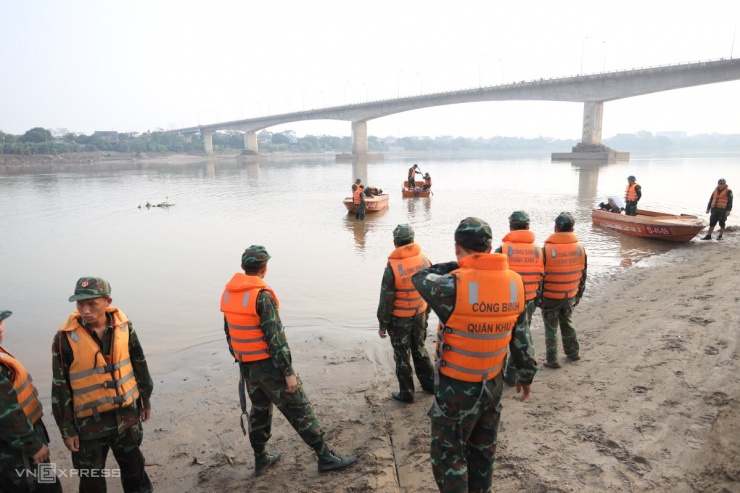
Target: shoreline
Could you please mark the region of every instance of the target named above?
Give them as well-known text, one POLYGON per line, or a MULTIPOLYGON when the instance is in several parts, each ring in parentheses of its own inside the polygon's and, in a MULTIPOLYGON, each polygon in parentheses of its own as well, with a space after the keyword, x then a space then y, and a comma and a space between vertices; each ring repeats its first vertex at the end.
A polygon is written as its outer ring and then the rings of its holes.
MULTIPOLYGON (((651 490, 680 492, 736 490, 740 479, 740 379, 738 374, 740 314, 734 279, 740 274, 740 246, 733 238, 695 248, 676 250, 647 265, 624 268, 581 302, 573 313, 583 358, 577 362, 564 361, 561 370, 541 368, 534 380, 532 398, 519 404, 514 389, 505 387, 494 480, 497 491, 630 491, 651 490)), ((358 455, 358 464, 345 472, 319 475, 314 455, 279 413, 275 412, 269 448, 282 451, 281 463, 260 478, 253 477, 253 451, 239 428, 238 372, 222 342, 216 341, 181 352, 185 369, 154 375, 153 418, 146 424, 142 448, 156 491, 314 491, 437 492, 429 461, 430 423, 426 415, 433 397, 418 390, 414 404, 404 405, 389 398, 396 385, 391 345, 374 331, 322 331, 292 328, 288 335, 295 367, 312 402, 330 447, 340 453, 358 455)), ((70 467, 70 459, 49 412, 44 420, 50 430, 52 459, 60 467, 70 467)), ((544 356, 544 337, 539 309, 533 318, 532 333, 539 360, 544 356)), ((63 478, 64 489, 76 489, 76 479, 63 478)), ((434 328, 431 323, 426 348, 433 350, 434 328)), ((109 492, 121 491, 117 479, 109 480, 109 492)))

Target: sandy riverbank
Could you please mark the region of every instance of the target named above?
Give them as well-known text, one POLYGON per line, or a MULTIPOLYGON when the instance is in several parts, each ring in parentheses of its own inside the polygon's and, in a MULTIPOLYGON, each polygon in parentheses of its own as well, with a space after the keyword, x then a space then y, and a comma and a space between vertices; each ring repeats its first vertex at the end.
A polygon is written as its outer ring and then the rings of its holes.
MULTIPOLYGON (((740 296, 736 290, 740 264, 740 246, 731 238, 724 242, 704 242, 667 254, 648 267, 634 266, 621 271, 598 293, 591 293, 576 310, 575 318, 583 358, 558 370, 543 368, 535 378, 531 400, 518 403, 513 389, 506 388, 495 474, 496 491, 563 492, 617 491, 726 492, 740 490, 740 378, 738 374, 738 333, 740 329, 740 296)), ((295 365, 316 408, 330 446, 340 452, 358 455, 358 464, 347 472, 319 475, 313 454, 276 410, 270 448, 282 451, 282 462, 262 478, 253 478, 253 454, 239 427, 237 371, 221 341, 182 352, 185 371, 155 376, 154 415, 145 427, 144 450, 156 491, 415 492, 436 491, 428 458, 430 424, 426 414, 433 397, 417 392, 415 404, 403 405, 389 398, 396 385, 390 343, 377 337, 377 332, 288 331, 295 365)), ((69 453, 65 451, 50 415, 46 417, 52 436, 52 458, 61 467, 69 466, 69 453)), ((539 356, 545 352, 540 312, 536 313, 532 333, 539 356)), ((76 490, 77 480, 64 480, 65 491, 76 490)), ((120 484, 111 479, 108 491, 120 491, 120 484)), ((431 350, 433 335, 426 342, 431 350)))

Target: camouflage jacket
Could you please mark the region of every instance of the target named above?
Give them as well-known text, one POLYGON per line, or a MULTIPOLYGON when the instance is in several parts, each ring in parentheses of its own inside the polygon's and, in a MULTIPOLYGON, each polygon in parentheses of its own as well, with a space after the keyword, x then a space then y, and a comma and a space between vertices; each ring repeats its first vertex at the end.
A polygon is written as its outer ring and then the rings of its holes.
MULTIPOLYGON (((137 404, 102 413, 98 422, 93 416, 78 418, 74 415, 71 389, 68 380, 69 370, 73 360, 73 354, 67 337, 62 332, 56 332, 52 345, 52 410, 63 439, 79 436, 83 439, 92 439, 117 434, 137 423, 139 419, 137 404)), ((133 325, 129 321, 129 353, 141 399, 144 408, 151 408, 150 401, 153 389, 153 382, 149 372, 144 353, 133 325)), ((112 336, 111 315, 107 314, 109 325, 101 341, 93 330, 88 329, 81 318, 77 320, 90 334, 95 342, 100 346, 102 354, 106 355, 110 353, 112 336)))
POLYGON ((40 450, 45 443, 28 420, 18 402, 16 392, 13 386, 11 370, 4 365, 0 363, 0 455, 13 449, 18 452, 23 452, 30 457, 40 450))
MULTIPOLYGON (((454 309, 456 297, 456 278, 449 273, 459 268, 456 261, 440 264, 436 264, 427 269, 421 270, 412 276, 412 282, 420 294, 424 298, 443 324, 449 319, 454 309)), ((526 328, 526 314, 522 312, 512 333, 512 337, 509 343, 510 354, 519 373, 519 381, 523 384, 527 385, 531 383, 538 368, 534 356, 534 347, 529 332, 526 328)))
MULTIPOLYGON (((392 315, 396 290, 395 285, 395 280, 392 268, 386 265, 381 283, 380 296, 377 312, 377 316, 380 330, 387 332, 388 327, 392 325, 401 329, 406 326, 413 327, 415 317, 396 317, 392 315)), ((427 312, 432 311, 428 307, 427 312)))
MULTIPOLYGON (((269 349, 270 356, 276 368, 280 369, 281 373, 286 376, 295 374, 292 365, 292 359, 285 332, 275 301, 270 293, 265 290, 261 290, 258 296, 256 304, 256 310, 260 318, 260 325, 269 349)), ((230 336, 228 328, 228 324, 224 316, 224 330, 230 353, 234 356, 234 352, 230 342, 230 336)))

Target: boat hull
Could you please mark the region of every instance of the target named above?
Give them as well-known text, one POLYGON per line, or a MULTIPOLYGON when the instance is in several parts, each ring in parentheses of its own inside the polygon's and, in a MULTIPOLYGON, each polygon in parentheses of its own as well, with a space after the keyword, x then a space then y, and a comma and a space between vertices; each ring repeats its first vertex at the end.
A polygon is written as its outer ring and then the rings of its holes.
MULTIPOLYGON (((383 194, 370 197, 365 197, 365 213, 379 212, 387 208, 389 201, 389 194, 383 194)), ((354 212, 355 210, 355 206, 352 197, 346 197, 343 202, 349 213, 354 212)))
POLYGON ((404 181, 402 188, 402 198, 425 197, 429 197, 431 192, 430 188, 424 192, 420 187, 408 188, 408 181, 404 181))
POLYGON ((627 235, 673 242, 685 242, 691 240, 703 229, 707 226, 707 221, 696 216, 685 214, 677 215, 653 211, 638 209, 636 216, 628 216, 617 213, 596 209, 592 213, 592 221, 594 225, 614 230, 627 235))

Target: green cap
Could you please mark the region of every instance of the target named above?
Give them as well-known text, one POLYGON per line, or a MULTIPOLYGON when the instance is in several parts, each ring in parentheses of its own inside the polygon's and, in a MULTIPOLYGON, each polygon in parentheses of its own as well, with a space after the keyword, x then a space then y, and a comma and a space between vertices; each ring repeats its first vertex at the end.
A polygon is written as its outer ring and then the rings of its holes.
POLYGON ((509 223, 512 224, 516 223, 529 224, 530 220, 529 215, 524 211, 514 211, 509 217, 509 223))
POLYGON ((408 224, 400 224, 393 230, 393 238, 395 242, 409 241, 409 240, 413 241, 415 233, 412 227, 408 224))
POLYGON ((462 220, 455 231, 454 238, 457 243, 467 249, 479 252, 485 251, 492 244, 492 233, 489 224, 481 219, 473 217, 469 217, 462 220))
POLYGON ((562 212, 556 217, 555 222, 556 226, 561 227, 573 227, 575 223, 575 219, 571 213, 567 212, 562 212))
POLYGON ((74 295, 69 298, 70 302, 74 301, 98 298, 110 298, 111 292, 111 287, 109 283, 102 278, 94 277, 81 277, 76 284, 74 295))
POLYGON ((361 183, 361 179, 359 178, 358 177, 355 181, 355 183, 361 183))
POLYGON ((718 181, 718 184, 726 184, 726 180, 724 178, 720 178, 718 181))
POLYGON ((637 180, 636 179, 634 175, 629 175, 627 179, 633 181, 637 180))
POLYGON ((258 245, 252 245, 246 249, 242 255, 241 262, 242 267, 246 269, 261 269, 271 257, 266 250, 264 246, 258 245))
POLYGON ((12 315, 12 312, 10 311, 0 311, 0 321, 2 321, 6 319, 12 315))

